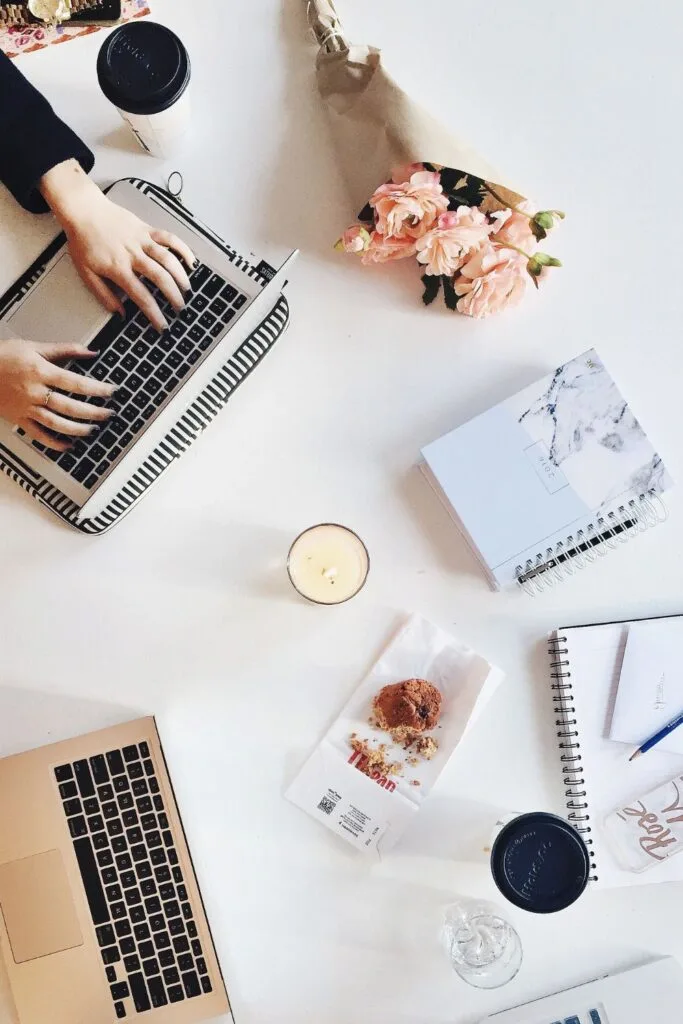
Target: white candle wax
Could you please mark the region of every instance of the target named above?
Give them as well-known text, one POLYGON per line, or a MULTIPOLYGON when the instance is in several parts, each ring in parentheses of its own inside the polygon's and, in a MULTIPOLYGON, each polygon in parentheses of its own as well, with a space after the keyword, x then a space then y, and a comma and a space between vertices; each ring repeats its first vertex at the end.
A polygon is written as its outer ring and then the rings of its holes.
POLYGON ((321 524, 304 531, 294 542, 289 553, 287 567, 292 584, 303 597, 320 604, 340 604, 357 594, 364 584, 369 570, 369 558, 367 550, 359 537, 350 530, 337 524, 321 524))

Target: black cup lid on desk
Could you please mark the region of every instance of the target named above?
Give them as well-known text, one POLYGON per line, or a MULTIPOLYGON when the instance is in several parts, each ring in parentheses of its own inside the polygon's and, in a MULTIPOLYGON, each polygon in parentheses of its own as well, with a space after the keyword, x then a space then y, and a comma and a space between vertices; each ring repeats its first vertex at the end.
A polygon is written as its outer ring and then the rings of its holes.
POLYGON ((576 901, 586 888, 590 873, 590 861, 586 845, 577 831, 563 819, 547 813, 539 812, 519 816, 504 826, 495 841, 491 855, 491 864, 494 881, 503 895, 512 903, 522 909, 536 913, 552 913, 566 908, 576 901))
POLYGON ((165 26, 149 21, 134 21, 121 26, 109 35, 100 49, 97 62, 98 80, 104 94, 115 106, 131 114, 150 115, 162 112, 172 106, 180 97, 189 83, 191 70, 188 52, 181 40, 165 26))

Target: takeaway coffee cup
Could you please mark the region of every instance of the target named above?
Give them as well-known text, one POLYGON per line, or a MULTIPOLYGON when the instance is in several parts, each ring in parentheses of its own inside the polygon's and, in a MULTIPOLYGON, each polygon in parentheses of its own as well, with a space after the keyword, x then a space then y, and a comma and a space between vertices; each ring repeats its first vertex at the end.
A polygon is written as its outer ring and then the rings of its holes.
POLYGON ((100 49, 97 64, 98 80, 104 94, 116 107, 142 147, 153 156, 170 157, 190 126, 190 106, 189 87, 191 72, 189 56, 183 43, 174 33, 162 25, 145 20, 131 22, 120 27, 109 35, 100 49))

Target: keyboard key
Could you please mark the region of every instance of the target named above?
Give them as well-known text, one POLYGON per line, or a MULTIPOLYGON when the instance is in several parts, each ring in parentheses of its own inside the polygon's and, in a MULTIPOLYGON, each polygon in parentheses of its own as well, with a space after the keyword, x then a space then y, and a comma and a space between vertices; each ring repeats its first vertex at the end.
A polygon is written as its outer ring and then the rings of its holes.
POLYGON ((141 329, 135 322, 130 323, 123 333, 129 340, 134 341, 140 337, 141 333, 141 329))
MULTIPOLYGON (((166 851, 162 848, 158 848, 151 851, 150 857, 152 864, 157 866, 165 863, 167 858, 166 851)), ((149 833, 146 839, 149 845, 149 833)), ((160 834, 156 833, 157 837, 160 834)), ((159 840, 160 842, 160 835, 159 840)))
POLYGON ((175 917, 180 915, 180 908, 178 902, 175 900, 171 900, 166 902, 163 907, 166 917, 169 918, 175 917))
POLYGON ((170 831, 167 830, 163 832, 163 840, 165 847, 169 847, 173 845, 173 837, 170 831))
POLYGON ((138 410, 144 409, 148 402, 148 398, 146 394, 141 390, 137 395, 135 395, 132 401, 133 406, 138 410))
POLYGON ((119 776, 114 779, 114 788, 117 793, 122 792, 130 788, 128 780, 126 776, 119 776))
POLYGON ((139 861, 147 858, 147 851, 145 845, 137 845, 131 848, 131 853, 134 861, 139 861))
POLYGON ((94 836, 93 837, 93 845, 96 850, 105 850, 108 846, 108 838, 105 832, 101 832, 94 836))
POLYGON ((105 971, 107 979, 110 983, 116 981, 116 969, 112 966, 107 966, 105 971))
POLYGON ((154 767, 153 763, 151 759, 147 758, 143 762, 144 771, 147 776, 150 776, 154 774, 154 767))
POLYGON ((193 939, 191 943, 192 952, 195 957, 202 957, 202 948, 199 939, 193 939))
POLYGON ((166 922, 164 918, 161 914, 155 914, 149 918, 151 930, 157 932, 163 930, 166 926, 166 922))
POLYGON ((231 284, 227 283, 224 287, 221 292, 221 296, 227 303, 231 303, 235 298, 238 294, 237 289, 232 286, 231 284))
POLYGON ((136 887, 131 889, 126 889, 125 894, 125 899, 128 906, 133 906, 137 904, 141 903, 142 898, 140 892, 136 887))
POLYGON ((201 994, 201 987, 197 975, 193 971, 182 974, 182 979, 186 994, 188 998, 192 998, 201 994))
POLYGON ((93 473, 88 476, 83 482, 83 486, 88 489, 92 488, 98 481, 99 477, 98 473, 93 473))
POLYGON ((192 298, 191 303, 192 307, 200 312, 204 310, 208 304, 209 301, 207 297, 202 294, 198 294, 192 298))
POLYGON ((147 831, 156 827, 157 820, 155 814, 150 813, 142 816, 141 821, 142 828, 147 831))
POLYGON ((123 961, 125 969, 128 974, 138 971, 141 969, 140 961, 136 955, 132 954, 123 958, 123 961))
POLYGON ((125 1007, 123 1003, 119 1001, 114 1004, 114 1008, 117 1018, 121 1019, 126 1016, 126 1012, 125 1007))
POLYGON ((156 878, 159 883, 162 883, 170 880, 171 876, 169 867, 165 864, 161 866, 156 868, 154 873, 156 878))
POLYGON ((119 750, 112 750, 107 753, 106 757, 109 768, 112 775, 122 774, 125 770, 123 760, 119 750))
MULTIPOLYGON (((65 782, 59 785, 60 796, 65 800, 77 796, 78 791, 75 782, 69 781, 70 782, 65 782)), ((151 801, 150 803, 150 810, 151 808, 151 801)))
POLYGON ((112 368, 117 365, 118 359, 118 354, 110 349, 103 357, 102 361, 107 368, 112 368))
POLYGON ((149 779, 149 789, 152 794, 159 793, 159 784, 157 779, 153 777, 149 779))
POLYGON ((223 279, 217 275, 213 275, 209 281, 204 286, 201 290, 204 294, 210 298, 214 298, 222 288, 225 283, 223 279))
POLYGON ((139 826, 129 829, 126 834, 128 841, 131 846, 138 843, 141 843, 143 839, 143 835, 142 831, 139 826))
POLYGON ((104 828, 104 822, 101 816, 99 815, 94 815, 88 818, 88 824, 90 832, 94 833, 100 831, 104 828))
POLYGON ((127 763, 137 760, 139 760, 139 754, 137 745, 129 745, 123 748, 122 752, 124 761, 127 763))
POLYGON ((132 353, 136 356, 141 358, 147 355, 149 345, 140 340, 132 347, 132 353))
POLYGON ((177 954, 185 953, 185 952, 189 951, 190 947, 189 941, 185 935, 174 937, 173 942, 173 946, 177 954))
POLYGON ((120 354, 124 354, 128 351, 129 347, 128 343, 124 337, 120 337, 114 342, 113 346, 114 350, 120 354))
POLYGON ((156 408, 152 403, 145 408, 142 413, 142 419, 147 420, 156 412, 156 408))
POLYGON ((180 901, 187 900, 187 892, 186 888, 184 884, 180 884, 177 888, 177 896, 180 901))
POLYGON ((187 356, 187 361, 191 366, 195 364, 201 357, 201 352, 196 350, 191 353, 187 356))
POLYGON ((152 876, 152 869, 149 861, 145 861, 136 865, 136 869, 137 875, 139 879, 146 879, 152 876))
POLYGON ((118 804, 121 811, 125 811, 134 807, 134 801, 132 796, 130 792, 124 792, 117 797, 118 804))
POLYGON ((103 381, 107 375, 107 368, 102 362, 98 362, 95 366, 90 368, 90 376, 99 381, 103 381))
POLYGON ((193 330, 199 333, 199 340, 204 336, 204 332, 197 328, 192 328, 188 335, 188 337, 181 340, 177 346, 177 350, 184 355, 187 355, 193 351, 193 343, 189 340, 193 330))
MULTIPOLYGON (((152 831, 147 834, 146 839, 148 845, 151 850, 162 845, 162 839, 160 833, 157 831, 152 831)), ((154 854, 152 854, 153 863, 160 863, 154 860, 154 854)), ((156 853, 156 849, 154 852, 156 853)))
POLYGON ((121 886, 125 889, 135 886, 137 883, 137 879, 134 871, 129 870, 122 873, 120 877, 121 886))
POLYGON ((118 1000, 128 998, 129 994, 129 989, 126 981, 110 985, 111 994, 113 999, 118 1000))
POLYGON ((118 877, 114 867, 110 867, 102 870, 102 880, 105 886, 113 885, 118 881, 118 877))
POLYGON ((143 391, 149 395, 153 396, 157 394, 161 388, 161 383, 153 377, 148 380, 144 386, 143 391))
POLYGON ((88 830, 84 816, 78 816, 69 819, 68 822, 69 829, 71 836, 75 839, 86 834, 88 830))
POLYGON ((239 294, 233 302, 233 307, 237 309, 242 308, 247 301, 247 297, 243 294, 239 294))
POLYGON ((103 961, 105 965, 111 964, 117 962, 121 959, 119 951, 115 945, 102 950, 101 953, 103 961))
POLYGON ((182 358, 177 352, 173 351, 168 355, 167 360, 168 365, 175 369, 182 364, 182 358))
POLYGON ((163 801, 160 795, 157 793, 153 798, 154 807, 158 811, 163 811, 164 808, 163 801))
POLYGON ((123 831, 123 826, 118 818, 107 822, 107 830, 110 836, 112 837, 120 835, 123 831))
MULTIPOLYGON (((139 779, 134 781, 132 788, 133 794, 137 797, 143 796, 143 795, 148 793, 148 785, 146 779, 139 779)), ((141 806, 138 804, 139 810, 141 806)))
MULTIPOLYGON (((131 828, 138 824, 138 817, 134 809, 130 809, 123 813, 122 818, 123 823, 126 828, 131 828)), ((130 836, 129 839, 130 842, 130 836)))
POLYGON ((152 941, 144 941, 139 944, 139 954, 141 958, 146 959, 154 956, 154 947, 152 941))
POLYGON ((161 912, 161 902, 157 896, 153 896, 146 899, 145 904, 148 914, 157 914, 161 912))
POLYGON ((156 894, 157 890, 156 884, 153 878, 147 878, 141 883, 140 888, 143 896, 148 897, 156 894))
POLYGON ((173 339, 178 339, 184 336, 185 330, 185 325, 181 321, 177 320, 172 324, 170 330, 170 334, 173 339))
POLYGON ((163 362, 164 356, 163 350, 159 347, 154 347, 156 348, 152 348, 148 354, 148 360, 156 366, 163 362))
POLYGON ((184 934, 185 929, 185 925, 183 920, 181 917, 177 917, 169 922, 169 929, 170 933, 174 936, 184 934))
MULTIPOLYGON (((131 932, 131 927, 130 922, 126 919, 121 919, 115 923, 114 927, 117 935, 121 938, 125 936, 129 936, 131 932)), ((123 946, 123 943, 120 944, 123 946)))
MULTIPOLYGON (((121 852, 116 858, 117 866, 120 872, 126 871, 132 869, 132 863, 130 855, 126 852, 121 852)), ((126 848, 124 839, 120 839, 124 849, 126 848)), ((119 840, 115 840, 117 843, 119 840)))
POLYGON ((150 1000, 142 973, 137 972, 130 975, 128 979, 136 1011, 139 1013, 145 1012, 151 1008, 150 1000))
POLYGON ((205 330, 209 330, 213 327, 216 322, 216 317, 212 314, 206 310, 201 316, 198 321, 198 325, 205 330))
MULTIPOLYGON (((99 436, 99 443, 105 450, 110 451, 111 448, 117 444, 118 440, 117 435, 112 431, 106 430, 99 436)), ((104 758, 102 755, 102 763, 104 766, 104 770, 106 773, 106 763, 104 758)), ((108 778, 108 772, 103 779, 99 781, 107 782, 108 778)), ((98 782, 98 778, 94 780, 98 782)))
POLYGON ((171 940, 168 933, 165 931, 158 931, 154 936, 154 941, 157 949, 161 949, 169 947, 171 944, 171 940))
POLYGON ((193 969, 194 964, 192 956, 188 953, 178 955, 177 960, 180 971, 189 971, 193 969))
POLYGON ((95 929, 99 946, 104 947, 112 945, 116 943, 116 939, 113 927, 109 924, 100 926, 95 929))
POLYGON ((133 394, 137 393, 144 382, 142 378, 136 373, 131 374, 127 381, 127 387, 131 390, 133 394))
POLYGON ((196 961, 196 967, 199 974, 206 974, 208 969, 205 961, 203 957, 199 956, 196 961))
POLYGON ((153 1007, 158 1008, 167 1005, 168 1000, 164 986, 160 977, 152 977, 148 982, 149 991, 153 1007))
POLYGON ((198 316, 198 311, 191 306, 186 306, 179 314, 179 318, 185 325, 189 326, 194 323, 198 316))
POLYGON ((209 310, 216 315, 220 317, 227 308, 228 305, 222 298, 216 297, 209 307, 209 310))
POLYGON ((106 450, 102 446, 101 444, 97 443, 90 448, 89 457, 97 463, 99 463, 103 459, 106 454, 106 450))
POLYGON ((107 768, 106 761, 103 755, 97 755, 90 758, 90 765, 93 779, 95 784, 99 786, 109 782, 109 774, 107 768))
MULTIPOLYGON (((210 337, 215 338, 222 333, 225 328, 225 324, 221 321, 217 321, 210 330, 210 337)), ((211 342, 207 336, 200 344, 201 349, 207 348, 211 342)))
MULTIPOLYGON (((162 901, 167 901, 175 898, 175 889, 174 885, 170 883, 167 883, 160 886, 159 895, 162 901)), ((174 916, 176 915, 171 915, 167 913, 167 916, 174 916)), ((164 911, 166 914, 166 910, 164 907, 164 911)))
POLYGON ((126 373, 121 366, 116 366, 112 371, 110 375, 110 379, 113 383, 118 384, 122 384, 126 378, 126 373))
POLYGON ((113 818, 118 816, 118 810, 117 806, 115 802, 111 801, 106 803, 102 805, 102 812, 105 818, 108 819, 113 818))
POLYGON ((99 797, 101 802, 105 802, 110 801, 114 799, 114 793, 111 785, 105 785, 98 788, 99 797))
POLYGON ((133 923, 136 924, 143 922, 145 919, 145 914, 144 907, 141 905, 134 907, 130 909, 130 918, 133 923))
POLYGON ((80 793, 83 798, 90 797, 95 795, 95 791, 89 766, 85 759, 74 762, 74 770, 76 779, 80 793))
POLYGON ((176 984, 180 981, 179 973, 176 967, 169 967, 163 970, 163 978, 167 985, 171 985, 176 984))
POLYGON ((192 910, 190 903, 186 902, 182 904, 182 909, 183 917, 187 920, 193 917, 192 910))
POLYGON ((146 940, 150 939, 151 935, 149 927, 146 921, 135 925, 134 932, 138 942, 142 942, 146 940))
POLYGON ((143 774, 143 768, 141 763, 139 761, 133 762, 128 765, 128 774, 130 778, 136 780, 140 778, 143 774))
MULTIPOLYGON (((120 940, 120 947, 122 954, 129 955, 135 954, 136 950, 135 940, 133 939, 132 935, 128 935, 120 940)), ((130 925, 126 919, 126 924, 130 925)))
POLYGON ((109 420, 107 425, 109 430, 113 431, 118 436, 125 435, 128 429, 127 421, 120 416, 114 416, 109 420))
POLYGON ((168 860, 171 865, 176 865, 178 862, 178 857, 177 852, 173 849, 168 850, 168 860))
POLYGON ((169 330, 162 335, 159 341, 158 346, 161 351, 165 353, 172 351, 175 346, 175 338, 169 330))
POLYGON ((96 797, 91 797, 84 800, 83 805, 83 809, 86 815, 93 815, 99 813, 99 803, 96 797))
POLYGON ((144 796, 137 800, 137 807, 140 814, 146 815, 152 811, 152 799, 148 796, 144 796))
POLYGON ((143 970, 146 976, 149 977, 160 973, 160 967, 156 957, 142 962, 143 970))
POLYGON ((197 292, 210 276, 211 272, 207 266, 200 264, 192 273, 190 277, 190 281, 193 291, 197 292))
POLYGON ((110 909, 111 911, 111 915, 114 920, 123 919, 126 915, 126 908, 124 902, 118 902, 111 905, 110 909))
POLYGON ((188 935, 193 938, 197 936, 197 928, 195 922, 191 920, 192 921, 188 921, 186 926, 187 928, 188 935))
POLYGON ((168 989, 168 997, 171 1003, 174 1003, 183 1000, 185 997, 184 992, 182 987, 178 986, 173 986, 168 989))
POLYGON ((200 979, 203 992, 206 994, 210 993, 212 991, 212 987, 211 982, 208 975, 203 975, 200 979))
MULTIPOLYGON (((111 842, 112 850, 117 854, 121 854, 127 858, 128 855, 125 852, 127 848, 125 837, 121 836, 116 836, 111 842)), ((116 862, 120 862, 118 865, 120 870, 125 870, 123 863, 123 857, 118 857, 116 862)), ((131 865, 126 864, 126 868, 131 865)))
POLYGON ((78 798, 66 801, 63 805, 65 814, 69 816, 80 814, 82 810, 82 805, 80 800, 78 798))

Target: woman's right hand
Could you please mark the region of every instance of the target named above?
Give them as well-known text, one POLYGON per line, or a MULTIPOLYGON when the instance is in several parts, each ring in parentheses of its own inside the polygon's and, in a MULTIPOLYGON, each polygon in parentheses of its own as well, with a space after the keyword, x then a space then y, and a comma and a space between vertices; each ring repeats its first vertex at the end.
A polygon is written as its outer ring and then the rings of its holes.
POLYGON ((116 389, 113 385, 95 380, 55 365, 57 361, 78 358, 92 358, 95 354, 84 346, 72 344, 54 344, 14 339, 0 341, 0 416, 12 424, 20 427, 32 438, 55 450, 67 451, 71 444, 47 432, 84 438, 97 429, 95 424, 87 421, 106 422, 114 411, 81 401, 60 392, 66 392, 78 395, 110 398, 116 389))

